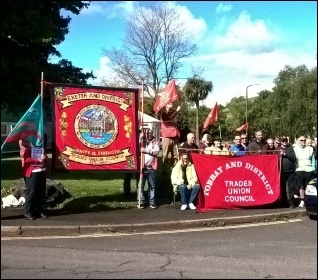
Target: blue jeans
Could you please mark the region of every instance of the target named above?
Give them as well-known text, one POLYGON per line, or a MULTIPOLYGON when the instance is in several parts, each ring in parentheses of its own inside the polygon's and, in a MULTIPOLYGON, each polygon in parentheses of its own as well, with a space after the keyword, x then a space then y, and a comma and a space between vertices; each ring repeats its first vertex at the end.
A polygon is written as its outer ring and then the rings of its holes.
POLYGON ((139 189, 141 185, 141 204, 145 204, 147 201, 151 204, 155 203, 155 184, 156 174, 156 170, 150 169, 143 169, 143 175, 140 184, 138 184, 137 199, 138 202, 139 200, 139 189), (148 183, 148 189, 145 191, 144 187, 145 188, 146 180, 148 183))
POLYGON ((195 200, 200 189, 200 186, 197 184, 193 186, 193 188, 189 190, 185 184, 182 184, 178 186, 178 191, 180 192, 181 198, 181 202, 183 205, 187 205, 191 203, 194 203, 195 205, 195 200))

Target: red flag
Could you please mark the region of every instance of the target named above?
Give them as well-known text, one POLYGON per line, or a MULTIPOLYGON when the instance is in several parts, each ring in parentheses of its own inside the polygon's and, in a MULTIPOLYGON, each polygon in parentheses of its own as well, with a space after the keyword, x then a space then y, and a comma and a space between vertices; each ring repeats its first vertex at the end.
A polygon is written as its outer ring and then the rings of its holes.
POLYGON ((159 93, 156 101, 153 107, 153 109, 156 114, 165 106, 169 103, 176 101, 179 99, 176 87, 175 82, 174 80, 171 80, 166 86, 161 93, 159 93))
POLYGON ((248 123, 246 123, 240 127, 236 129, 236 131, 247 130, 248 130, 248 123))
POLYGON ((207 117, 203 126, 202 131, 208 130, 207 129, 207 127, 215 122, 217 122, 219 120, 218 111, 218 107, 217 102, 216 102, 214 107, 213 107, 211 111, 207 117))

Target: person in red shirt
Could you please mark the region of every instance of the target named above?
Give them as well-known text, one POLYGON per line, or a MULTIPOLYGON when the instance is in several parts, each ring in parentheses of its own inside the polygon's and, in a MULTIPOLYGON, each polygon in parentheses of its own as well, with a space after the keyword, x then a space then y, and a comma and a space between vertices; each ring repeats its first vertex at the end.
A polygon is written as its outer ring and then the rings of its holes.
POLYGON ((44 201, 46 188, 46 169, 45 164, 48 158, 43 149, 43 151, 39 158, 32 158, 31 156, 33 147, 31 143, 27 141, 23 140, 19 140, 21 163, 22 161, 22 169, 25 183, 26 187, 24 197, 25 195, 25 218, 29 220, 34 220, 38 216, 43 218, 47 218, 47 215, 44 213, 43 208, 44 201))
POLYGON ((182 107, 178 106, 175 111, 173 108, 173 104, 169 102, 165 107, 160 116, 161 124, 162 148, 163 173, 167 173, 170 168, 166 165, 168 165, 168 156, 171 152, 171 159, 174 161, 173 164, 178 161, 178 145, 179 141, 180 133, 177 127, 177 121, 176 117, 181 108, 182 107))

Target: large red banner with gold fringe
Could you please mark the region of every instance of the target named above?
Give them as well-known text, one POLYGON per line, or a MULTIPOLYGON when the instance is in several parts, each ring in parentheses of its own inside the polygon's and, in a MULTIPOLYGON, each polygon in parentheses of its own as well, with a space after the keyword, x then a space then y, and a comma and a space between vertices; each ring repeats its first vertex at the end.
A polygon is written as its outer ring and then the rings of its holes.
POLYGON ((76 85, 58 84, 51 84, 51 91, 53 110, 53 128, 52 170, 139 170, 137 149, 138 137, 138 107, 139 93, 138 89, 120 88, 94 87, 76 85))
POLYGON ((267 205, 276 202, 280 197, 280 184, 279 159, 279 155, 249 155, 233 157, 229 156, 218 156, 192 153, 191 156, 193 160, 196 172, 201 186, 201 190, 198 197, 197 206, 198 211, 203 212, 207 210, 220 209, 235 209, 267 205))

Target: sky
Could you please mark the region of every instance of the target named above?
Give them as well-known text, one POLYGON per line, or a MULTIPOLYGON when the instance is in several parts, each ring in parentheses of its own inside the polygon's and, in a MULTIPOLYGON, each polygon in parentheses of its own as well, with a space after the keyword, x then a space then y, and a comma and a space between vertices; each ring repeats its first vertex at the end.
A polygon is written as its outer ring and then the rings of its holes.
MULTIPOLYGON (((272 90, 274 85, 273 81, 286 66, 296 67, 305 64, 310 70, 317 65, 317 1, 187 1, 171 1, 170 3, 176 10, 185 22, 185 26, 199 48, 196 54, 182 61, 183 65, 175 80, 177 84, 184 84, 187 78, 193 75, 192 69, 203 68, 202 77, 207 81, 211 81, 213 85, 213 90, 202 104, 212 108, 216 102, 225 106, 229 102, 235 97, 245 96, 247 91, 249 97, 253 97, 263 90, 272 90)), ((92 70, 97 79, 90 83, 98 86, 103 77, 111 77, 115 74, 109 67, 109 59, 103 55, 103 49, 121 49, 126 30, 126 21, 138 1, 92 1, 88 8, 81 11, 79 15, 68 14, 72 19, 69 26, 69 31, 64 41, 56 47, 63 57, 57 59, 52 57, 50 62, 56 62, 61 59, 69 59, 74 66, 82 68, 84 72, 92 70)), ((142 5, 148 5, 146 1, 138 3, 142 5)))

